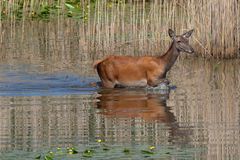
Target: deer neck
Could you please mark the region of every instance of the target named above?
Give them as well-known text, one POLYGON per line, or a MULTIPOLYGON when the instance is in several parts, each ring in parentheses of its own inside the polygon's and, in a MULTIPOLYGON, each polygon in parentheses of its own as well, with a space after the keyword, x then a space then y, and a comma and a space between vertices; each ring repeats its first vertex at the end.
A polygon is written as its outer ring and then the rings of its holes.
POLYGON ((176 43, 177 42, 173 41, 168 50, 164 55, 160 56, 160 59, 164 62, 166 66, 165 65, 166 72, 169 71, 177 59, 179 55, 180 52, 179 51, 176 47, 176 43))

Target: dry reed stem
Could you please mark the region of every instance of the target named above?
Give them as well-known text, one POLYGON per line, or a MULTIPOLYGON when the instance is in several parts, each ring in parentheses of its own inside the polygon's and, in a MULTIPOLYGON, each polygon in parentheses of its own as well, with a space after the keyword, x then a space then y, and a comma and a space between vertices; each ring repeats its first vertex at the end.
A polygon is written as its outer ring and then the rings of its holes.
MULTIPOLYGON (((164 1, 154 0, 150 2, 132 0, 128 1, 124 0, 117 3, 113 3, 107 0, 98 0, 93 5, 90 0, 80 1, 83 12, 87 14, 87 21, 82 20, 79 24, 79 28, 83 27, 85 29, 79 29, 79 34, 82 34, 78 44, 83 43, 89 47, 84 51, 92 54, 90 55, 104 55, 109 54, 142 55, 146 54, 151 55, 161 54, 167 49, 170 39, 167 34, 168 27, 177 31, 177 33, 181 33, 193 28, 195 29, 194 36, 191 41, 198 55, 205 57, 226 58, 239 57, 240 39, 240 26, 239 22, 240 12, 240 1, 236 0, 191 0, 187 1, 183 0, 164 1), (89 5, 88 10, 85 5, 89 5)), ((16 19, 14 3, 20 3, 20 0, 11 0, 3 8, 3 1, 1 1, 0 11, 3 11, 10 16, 11 37, 14 39, 15 35, 16 19)), ((22 32, 25 32, 24 24, 27 16, 44 2, 52 3, 52 0, 47 1, 43 0, 38 1, 34 0, 30 0, 23 3, 22 32)), ((63 8, 57 12, 60 17, 60 13, 65 11, 64 0, 58 0, 58 4, 63 8)), ((58 25, 65 21, 59 18, 58 25)))

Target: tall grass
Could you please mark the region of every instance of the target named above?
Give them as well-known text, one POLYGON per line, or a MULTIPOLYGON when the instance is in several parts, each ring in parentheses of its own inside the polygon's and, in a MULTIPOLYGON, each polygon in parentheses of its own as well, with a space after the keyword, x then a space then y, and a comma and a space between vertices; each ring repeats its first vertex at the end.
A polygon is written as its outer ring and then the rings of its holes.
MULTIPOLYGON (((98 53, 107 54, 111 53, 140 55, 147 54, 153 55, 160 54, 166 50, 169 44, 170 39, 167 34, 168 28, 174 28, 178 33, 182 33, 192 28, 195 29, 191 42, 196 51, 199 56, 219 58, 230 58, 239 57, 240 51, 240 10, 239 8, 240 4, 239 0, 173 0, 172 1, 160 0, 143 1, 135 0, 109 1, 111 0, 87 0, 78 2, 77 0, 60 0, 56 1, 50 0, 30 0, 26 1, 20 0, 14 0, 10 1, 0 1, 0 8, 1 18, 10 19, 14 28, 16 18, 26 22, 26 19, 39 17, 41 18, 58 17, 59 19, 63 17, 71 17, 79 20, 80 24, 79 29, 79 34, 81 31, 81 41, 88 46, 86 52, 93 53, 98 53)), ((64 23, 64 19, 58 23, 64 23)))

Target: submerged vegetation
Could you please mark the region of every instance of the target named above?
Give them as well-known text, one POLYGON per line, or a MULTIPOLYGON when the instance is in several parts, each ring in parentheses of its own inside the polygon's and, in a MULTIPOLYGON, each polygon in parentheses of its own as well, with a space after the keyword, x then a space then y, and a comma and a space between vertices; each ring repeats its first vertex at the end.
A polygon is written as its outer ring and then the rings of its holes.
MULTIPOLYGON (((65 18, 69 17, 77 20, 82 25, 78 28, 84 27, 84 44, 88 45, 88 53, 94 53, 98 52, 107 53, 112 53, 118 51, 122 53, 129 54, 129 52, 139 55, 144 54, 158 54, 158 52, 165 50, 170 40, 167 34, 168 28, 173 28, 178 34, 193 28, 195 29, 194 36, 192 42, 197 54, 204 57, 225 58, 232 58, 239 57, 240 51, 240 1, 238 0, 183 0, 174 0, 170 1, 162 0, 83 0, 10 0, 12 1, 2 0, 0 3, 0 19, 1 23, 8 19, 13 23, 17 20, 24 22, 30 20, 51 20, 51 18, 58 18, 63 24, 65 18)), ((0 39, 3 39, 2 34, 0 39)))

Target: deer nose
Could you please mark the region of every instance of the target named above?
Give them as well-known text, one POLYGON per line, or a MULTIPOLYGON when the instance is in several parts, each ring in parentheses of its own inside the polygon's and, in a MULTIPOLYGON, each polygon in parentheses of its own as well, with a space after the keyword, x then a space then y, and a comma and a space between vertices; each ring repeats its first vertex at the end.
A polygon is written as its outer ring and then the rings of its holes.
POLYGON ((193 48, 191 51, 191 53, 194 53, 195 52, 193 48))
POLYGON ((193 47, 189 48, 188 52, 190 53, 194 53, 195 52, 193 48, 191 48, 193 47))

